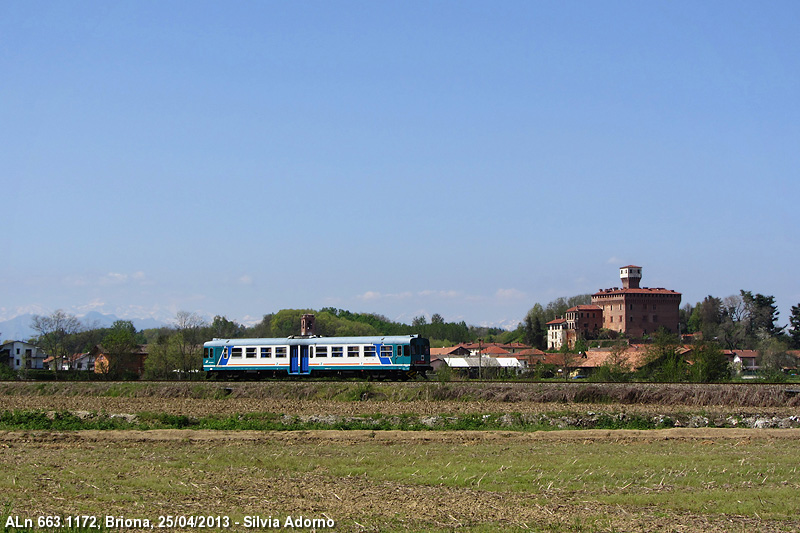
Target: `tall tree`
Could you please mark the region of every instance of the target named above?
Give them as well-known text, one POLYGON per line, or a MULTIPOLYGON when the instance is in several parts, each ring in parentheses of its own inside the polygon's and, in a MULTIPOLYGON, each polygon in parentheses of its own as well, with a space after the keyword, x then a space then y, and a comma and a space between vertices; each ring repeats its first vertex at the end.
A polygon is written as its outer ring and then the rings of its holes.
POLYGON ((172 378, 175 370, 179 369, 179 362, 175 356, 177 353, 177 349, 175 349, 172 332, 166 328, 159 331, 156 337, 148 346, 148 356, 144 364, 144 377, 148 379, 155 379, 172 378))
POLYGON ((754 295, 749 291, 742 290, 741 295, 749 321, 747 327, 748 333, 753 339, 762 340, 780 335, 784 328, 776 325, 779 313, 775 301, 774 296, 766 296, 758 293, 754 295))
POLYGON ((792 367, 796 364, 796 359, 787 353, 787 344, 785 340, 774 337, 771 337, 763 340, 758 347, 760 373, 766 379, 770 381, 785 381, 786 375, 783 368, 792 367))
POLYGON ((640 371, 643 376, 655 381, 670 382, 684 381, 687 376, 688 366, 680 351, 679 338, 660 327, 655 337, 654 343, 649 345, 645 358, 645 365, 640 371))
POLYGON ((207 327, 208 331, 206 335, 212 338, 228 339, 240 337, 244 328, 235 322, 227 319, 226 317, 217 315, 214 318, 211 325, 207 327))
POLYGON ((105 370, 108 375, 114 377, 121 377, 127 372, 133 371, 135 367, 135 351, 137 347, 137 332, 131 321, 122 320, 116 320, 108 331, 103 340, 102 344, 109 361, 109 366, 105 370))
POLYGON ((723 381, 729 377, 730 375, 728 362, 719 346, 712 342, 704 341, 695 345, 693 349, 693 364, 690 370, 690 375, 693 381, 703 383, 723 381))
POLYGON ((37 332, 38 336, 36 342, 46 353, 54 358, 53 370, 58 371, 69 356, 77 350, 75 334, 79 332, 82 326, 78 318, 59 309, 48 316, 33 315, 31 325, 32 329, 37 332))
POLYGON ((203 329, 206 325, 205 321, 197 314, 184 311, 178 311, 175 318, 174 327, 175 332, 174 341, 177 352, 178 369, 183 373, 188 373, 194 370, 200 370, 202 363, 202 333, 203 329))
POLYGON ((791 307, 791 314, 789 322, 791 328, 789 332, 792 348, 796 349, 800 349, 800 304, 791 307))

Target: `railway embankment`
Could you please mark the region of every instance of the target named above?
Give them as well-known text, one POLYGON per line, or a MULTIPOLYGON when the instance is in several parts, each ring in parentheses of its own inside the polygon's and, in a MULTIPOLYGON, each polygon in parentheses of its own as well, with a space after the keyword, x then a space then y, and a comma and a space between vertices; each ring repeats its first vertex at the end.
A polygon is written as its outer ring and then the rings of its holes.
POLYGON ((180 382, 0 382, 0 429, 203 429, 308 430, 327 429, 354 430, 512 430, 719 428, 800 428, 800 396, 782 384, 671 384, 435 382, 387 383, 329 382, 268 382, 248 383, 180 382))

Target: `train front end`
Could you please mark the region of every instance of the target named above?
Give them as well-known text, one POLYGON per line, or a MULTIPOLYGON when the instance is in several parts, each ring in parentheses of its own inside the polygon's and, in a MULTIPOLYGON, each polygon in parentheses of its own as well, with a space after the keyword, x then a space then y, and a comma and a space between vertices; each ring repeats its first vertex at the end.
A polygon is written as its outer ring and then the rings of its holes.
POLYGON ((430 364, 430 344, 428 339, 414 336, 409 340, 411 356, 409 373, 412 377, 416 375, 425 376, 432 368, 430 364))

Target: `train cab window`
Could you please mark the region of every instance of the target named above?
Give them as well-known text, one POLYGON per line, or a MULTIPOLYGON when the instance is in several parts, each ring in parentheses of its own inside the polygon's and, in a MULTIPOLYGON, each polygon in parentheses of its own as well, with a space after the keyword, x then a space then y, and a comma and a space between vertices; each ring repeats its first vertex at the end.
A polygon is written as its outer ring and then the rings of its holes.
POLYGON ((242 348, 237 348, 235 347, 231 349, 231 357, 234 358, 241 358, 242 356, 242 348))
POLYGON ((260 351, 261 357, 262 358, 271 358, 272 354, 272 348, 270 347, 261 347, 260 351))
POLYGON ((359 357, 360 353, 360 347, 356 346, 348 346, 347 351, 347 356, 350 357, 359 357))
POLYGON ((375 346, 373 345, 369 345, 371 346, 365 346, 364 349, 364 357, 374 357, 376 354, 375 346))
POLYGON ((319 358, 322 357, 328 357, 328 346, 316 346, 315 349, 315 357, 319 358))
POLYGON ((285 347, 275 347, 275 357, 278 358, 285 358, 287 355, 287 348, 285 347))
POLYGON ((340 347, 333 346, 335 347, 331 347, 331 356, 334 357, 343 357, 343 347, 339 346, 340 347))
POLYGON ((246 358, 256 358, 257 348, 253 347, 247 347, 246 350, 246 358))

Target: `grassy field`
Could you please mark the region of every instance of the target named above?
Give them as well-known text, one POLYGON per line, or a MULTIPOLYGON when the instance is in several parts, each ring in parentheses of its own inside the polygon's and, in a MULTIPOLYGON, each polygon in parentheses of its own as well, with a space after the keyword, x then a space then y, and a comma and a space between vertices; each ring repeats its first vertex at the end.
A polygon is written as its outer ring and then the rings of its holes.
POLYGON ((189 527, 185 530, 414 531, 684 532, 739 531, 800 531, 800 429, 746 429, 730 426, 750 417, 797 417, 797 398, 779 387, 683 386, 679 387, 570 385, 532 386, 424 384, 387 385, 363 384, 64 384, 0 383, 0 509, 4 531, 38 531, 38 517, 93 516, 97 532, 160 529, 125 520, 149 520, 158 527, 160 517, 215 517, 214 526, 227 519, 229 527, 189 527), (710 427, 636 430, 540 430, 562 427, 671 427, 667 420, 705 419, 710 427), (420 422, 433 417, 447 421, 432 431, 420 422), (372 429, 327 430, 320 427, 363 428, 369 420, 382 420, 372 429), (105 516, 122 517, 122 527, 105 527, 105 516), (252 516, 259 516, 262 527, 253 527, 252 516), (31 519, 35 527, 14 527, 31 519))
POLYGON ((332 520, 337 531, 798 531, 800 492, 798 430, 673 429, 653 431, 471 432, 369 432, 365 431, 225 432, 183 430, 52 432, 0 432, 3 472, 0 487, 8 516, 21 517, 84 515, 148 519, 157 524, 160 516, 228 516, 233 530, 244 530, 244 516, 272 517, 283 525, 288 516, 332 520))

